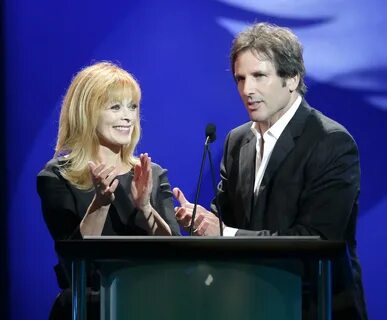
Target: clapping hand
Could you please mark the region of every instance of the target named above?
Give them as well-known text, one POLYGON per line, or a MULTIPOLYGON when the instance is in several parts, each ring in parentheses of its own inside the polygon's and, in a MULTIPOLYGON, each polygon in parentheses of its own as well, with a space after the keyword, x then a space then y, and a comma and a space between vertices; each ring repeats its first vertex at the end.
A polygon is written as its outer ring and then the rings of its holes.
POLYGON ((97 206, 105 206, 111 203, 114 199, 114 193, 118 185, 119 181, 116 179, 117 173, 114 166, 106 168, 106 165, 103 163, 99 164, 95 164, 93 161, 89 161, 88 164, 92 180, 95 190, 95 197, 94 201, 97 206))
POLYGON ((135 165, 134 170, 134 177, 131 186, 131 192, 135 207, 143 211, 150 208, 150 199, 153 183, 152 177, 151 160, 147 153, 140 155, 140 163, 135 165))

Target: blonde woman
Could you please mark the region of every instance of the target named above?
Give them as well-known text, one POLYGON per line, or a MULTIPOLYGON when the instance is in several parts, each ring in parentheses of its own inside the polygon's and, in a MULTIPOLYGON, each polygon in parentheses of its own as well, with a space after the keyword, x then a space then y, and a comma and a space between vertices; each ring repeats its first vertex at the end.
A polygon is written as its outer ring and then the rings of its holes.
MULTIPOLYGON (((48 162, 37 178, 37 187, 41 200, 44 218, 53 240, 72 239, 80 239, 88 235, 179 235, 179 228, 175 219, 171 192, 166 171, 156 164, 152 163, 148 154, 142 154, 137 158, 133 154, 140 137, 140 105, 141 93, 139 85, 129 73, 116 65, 106 62, 100 62, 84 68, 73 79, 64 98, 61 111, 58 135, 54 158, 48 162)), ((66 264, 61 258, 62 263, 55 267, 60 287, 65 290, 59 295, 51 313, 50 319, 66 319, 71 316, 71 302, 66 264)), ((89 310, 90 315, 98 311, 98 300, 92 288, 98 291, 99 281, 91 281, 88 295, 94 297, 96 310, 89 310)), ((95 278, 93 269, 88 271, 91 279, 95 278)))

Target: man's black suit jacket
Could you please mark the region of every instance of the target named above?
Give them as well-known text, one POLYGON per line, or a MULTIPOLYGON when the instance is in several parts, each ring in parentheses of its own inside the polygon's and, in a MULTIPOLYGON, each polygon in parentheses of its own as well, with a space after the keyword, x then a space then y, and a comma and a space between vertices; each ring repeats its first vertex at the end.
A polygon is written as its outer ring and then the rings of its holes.
POLYGON ((355 235, 358 210, 358 198, 360 186, 360 173, 358 149, 354 140, 344 127, 312 108, 303 100, 297 111, 286 127, 276 143, 262 180, 258 195, 254 197, 256 139, 251 130, 252 121, 230 131, 226 139, 221 167, 221 181, 218 188, 217 200, 226 225, 240 229, 236 235, 276 234, 281 235, 317 235, 324 239, 347 241, 353 270, 354 286, 346 294, 336 292, 348 290, 338 283, 344 271, 344 266, 339 263, 334 264, 333 276, 336 295, 333 302, 336 318, 339 318, 339 310, 352 314, 348 319, 366 318, 359 263, 356 254, 356 244, 355 235), (338 298, 340 294, 343 296, 342 301, 338 298))

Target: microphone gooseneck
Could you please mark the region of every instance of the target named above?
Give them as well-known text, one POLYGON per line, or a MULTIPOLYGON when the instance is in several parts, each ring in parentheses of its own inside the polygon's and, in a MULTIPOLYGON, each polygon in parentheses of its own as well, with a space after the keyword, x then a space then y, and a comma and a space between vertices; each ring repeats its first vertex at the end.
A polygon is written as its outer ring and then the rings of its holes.
POLYGON ((215 172, 209 146, 209 144, 216 140, 216 126, 211 123, 206 125, 205 134, 206 138, 204 146, 203 153, 199 175, 195 197, 194 204, 189 231, 189 235, 193 236, 194 225, 197 209, 198 200, 200 193, 200 191, 206 156, 208 152, 209 158, 213 189, 215 198, 214 203, 217 210, 219 220, 220 232, 221 237, 223 234, 223 227, 222 218, 221 214, 216 195, 217 193, 215 176, 215 172))
POLYGON ((200 194, 200 190, 204 167, 207 151, 207 147, 206 147, 209 142, 209 138, 207 135, 203 151, 202 159, 199 174, 196 191, 195 195, 194 204, 191 220, 189 230, 189 235, 192 236, 193 234, 194 227, 194 223, 196 215, 198 200, 200 194))
POLYGON ((210 168, 212 181, 212 185, 214 194, 214 204, 216 208, 217 213, 219 222, 219 232, 220 236, 223 236, 223 224, 222 215, 218 201, 217 192, 217 186, 215 176, 215 172, 211 154, 210 149, 208 144, 206 147, 207 148, 208 156, 210 164, 210 168))

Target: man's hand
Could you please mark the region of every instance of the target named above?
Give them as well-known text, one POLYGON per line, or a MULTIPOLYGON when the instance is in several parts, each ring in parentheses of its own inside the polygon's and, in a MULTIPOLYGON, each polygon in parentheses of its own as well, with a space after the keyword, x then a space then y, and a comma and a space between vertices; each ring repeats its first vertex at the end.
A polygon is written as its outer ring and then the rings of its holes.
MULTIPOLYGON (((219 227, 219 222, 218 217, 201 206, 197 204, 196 211, 196 215, 193 228, 195 235, 202 236, 220 236, 219 227)), ((180 207, 175 207, 175 215, 178 222, 184 229, 189 229, 192 217, 194 204, 189 202, 185 197, 182 191, 178 188, 174 188, 173 191, 174 196, 180 204, 180 207)))

